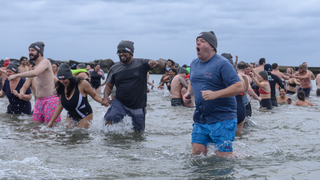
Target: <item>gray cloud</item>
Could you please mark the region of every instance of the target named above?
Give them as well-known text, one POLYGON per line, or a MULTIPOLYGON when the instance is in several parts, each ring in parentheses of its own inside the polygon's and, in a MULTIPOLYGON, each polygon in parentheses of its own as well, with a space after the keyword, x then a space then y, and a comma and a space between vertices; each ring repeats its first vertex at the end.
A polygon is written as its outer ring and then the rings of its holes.
POLYGON ((135 57, 139 57, 155 59, 162 58, 170 58, 181 64, 189 64, 196 57, 195 46, 195 39, 199 32, 213 30, 218 35, 218 53, 227 52, 239 55, 240 59, 249 62, 256 61, 261 57, 266 57, 269 63, 276 62, 280 65, 297 65, 306 60, 310 66, 318 66, 316 59, 320 54, 317 49, 320 39, 318 35, 319 29, 320 11, 319 13, 320 1, 248 1, 196 1, 190 0, 180 1, 146 1, 142 0, 126 1, 99 0, 89 1, 67 1, 63 0, 49 1, 24 1, 14 0, 0 2, 0 32, 3 45, 0 51, 1 59, 8 57, 17 58, 28 53, 27 48, 30 43, 41 40, 46 43, 45 56, 55 59, 65 60, 72 59, 80 61, 90 61, 101 58, 110 58, 119 61, 115 53, 117 44, 123 39, 135 41, 135 57))

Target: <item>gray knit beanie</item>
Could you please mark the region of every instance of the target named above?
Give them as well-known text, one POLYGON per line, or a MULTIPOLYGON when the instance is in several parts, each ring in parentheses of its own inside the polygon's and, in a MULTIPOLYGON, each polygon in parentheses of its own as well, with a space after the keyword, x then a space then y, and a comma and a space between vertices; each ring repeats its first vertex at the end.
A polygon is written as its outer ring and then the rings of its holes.
POLYGON ((268 80, 268 75, 267 71, 263 70, 264 71, 260 71, 259 74, 264 80, 268 80))
POLYGON ((208 31, 210 32, 201 32, 197 38, 195 39, 201 38, 205 39, 215 50, 217 53, 217 45, 218 45, 216 36, 214 32, 212 31, 208 31))
POLYGON ((76 66, 79 67, 81 69, 86 69, 86 65, 83 63, 81 63, 76 66))
POLYGON ((134 42, 126 40, 122 40, 118 45, 117 48, 118 52, 119 50, 123 50, 128 51, 133 57, 134 49, 134 42))
POLYGON ((19 73, 18 66, 19 68, 20 64, 18 61, 11 61, 8 65, 6 69, 9 69, 16 73, 19 73))
POLYGON ((188 71, 183 67, 178 67, 177 72, 179 73, 177 74, 182 74, 183 73, 188 74, 188 71))
POLYGON ((70 69, 70 68, 67 63, 62 63, 59 67, 57 73, 58 80, 59 79, 69 79, 73 77, 72 73, 70 69))
POLYGON ((29 47, 29 48, 33 48, 37 50, 37 51, 43 55, 45 44, 43 42, 39 41, 38 42, 32 43, 29 47))

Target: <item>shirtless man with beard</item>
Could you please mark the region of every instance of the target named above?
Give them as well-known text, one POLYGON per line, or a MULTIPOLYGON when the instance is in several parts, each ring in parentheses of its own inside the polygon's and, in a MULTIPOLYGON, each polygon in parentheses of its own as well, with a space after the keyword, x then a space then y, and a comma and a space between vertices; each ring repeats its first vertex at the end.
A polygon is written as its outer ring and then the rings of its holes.
POLYGON ((300 90, 303 90, 305 94, 305 97, 309 97, 311 89, 311 76, 313 76, 309 73, 305 64, 301 64, 299 67, 298 73, 297 71, 294 75, 290 75, 290 77, 294 77, 295 78, 300 79, 300 90))
POLYGON ((20 73, 29 71, 31 69, 28 65, 28 58, 23 56, 20 58, 20 67, 19 65, 18 69, 20 73))
POLYGON ((178 106, 193 107, 194 105, 194 97, 192 94, 191 98, 191 101, 187 103, 185 103, 183 99, 183 95, 187 92, 188 84, 185 78, 188 73, 188 72, 185 68, 181 67, 179 67, 177 71, 178 71, 178 73, 173 79, 171 83, 171 91, 172 97, 171 102, 171 106, 178 106))
MULTIPOLYGON (((29 47, 29 54, 30 60, 35 62, 36 66, 34 70, 29 71, 8 76, 9 80, 15 79, 21 77, 34 78, 34 83, 36 91, 37 100, 34 107, 33 114, 33 121, 41 123, 45 122, 49 122, 55 111, 56 106, 58 105, 59 99, 55 94, 54 85, 55 80, 53 74, 51 64, 49 60, 43 57, 44 48, 45 44, 42 42, 34 42, 29 47)), ((20 98, 23 97, 25 92, 20 90, 20 98)), ((61 117, 59 116, 55 122, 61 122, 61 117)))

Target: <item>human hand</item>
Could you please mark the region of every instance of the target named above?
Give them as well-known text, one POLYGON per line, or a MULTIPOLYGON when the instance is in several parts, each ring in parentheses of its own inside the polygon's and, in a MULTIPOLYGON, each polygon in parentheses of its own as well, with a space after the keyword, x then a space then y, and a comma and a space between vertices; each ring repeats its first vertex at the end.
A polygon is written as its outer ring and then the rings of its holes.
POLYGON ((50 121, 47 125, 47 127, 52 128, 54 121, 50 121))
POLYGON ((9 81, 13 79, 16 79, 17 77, 17 75, 10 75, 8 78, 9 81))
POLYGON ((154 60, 150 60, 149 63, 150 68, 152 69, 156 66, 157 62, 154 60))
POLYGON ((218 94, 214 91, 208 90, 204 91, 201 91, 203 99, 207 101, 208 100, 213 100, 217 98, 218 98, 218 94))
POLYGON ((101 105, 104 106, 108 107, 111 102, 110 98, 108 96, 105 100, 105 98, 102 99, 101 105))
POLYGON ((236 57, 236 60, 238 60, 238 55, 234 56, 236 57))
POLYGON ((13 93, 16 97, 19 97, 20 94, 16 91, 18 90, 13 90, 12 94, 13 93))
POLYGON ((191 94, 188 92, 183 95, 184 98, 183 99, 186 104, 192 103, 191 102, 191 94))
POLYGON ((24 97, 25 93, 20 93, 19 95, 19 99, 22 99, 24 97))

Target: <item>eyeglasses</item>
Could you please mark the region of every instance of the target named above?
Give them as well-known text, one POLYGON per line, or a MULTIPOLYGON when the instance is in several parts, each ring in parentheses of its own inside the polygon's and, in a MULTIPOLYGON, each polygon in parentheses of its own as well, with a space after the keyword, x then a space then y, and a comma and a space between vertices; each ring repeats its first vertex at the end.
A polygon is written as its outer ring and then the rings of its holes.
POLYGON ((124 54, 128 53, 128 51, 122 50, 124 51, 119 51, 118 50, 117 55, 124 54))

